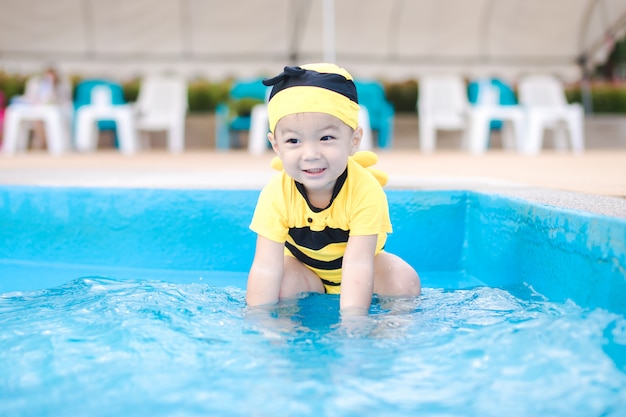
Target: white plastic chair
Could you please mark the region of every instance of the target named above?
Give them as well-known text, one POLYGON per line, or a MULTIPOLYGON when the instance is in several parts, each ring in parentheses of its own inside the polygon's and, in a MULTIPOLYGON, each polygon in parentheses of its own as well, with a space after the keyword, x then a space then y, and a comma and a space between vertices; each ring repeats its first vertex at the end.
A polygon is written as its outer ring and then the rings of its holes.
POLYGON ((71 150, 71 145, 69 136, 72 113, 72 107, 69 90, 65 80, 61 80, 62 84, 60 91, 59 103, 36 102, 37 91, 41 89, 41 77, 35 76, 27 80, 25 95, 21 97, 15 97, 10 105, 6 109, 3 130, 3 153, 11 155, 24 150, 28 147, 28 135, 33 126, 33 122, 42 122, 45 132, 48 150, 51 154, 58 155, 71 150))
POLYGON ((463 131, 463 142, 466 143, 469 109, 469 104, 464 80, 459 75, 441 75, 422 76, 419 81, 419 95, 417 104, 419 115, 419 127, 420 147, 422 152, 431 153, 435 148, 437 130, 463 131))
POLYGON ((373 150, 373 136, 370 119, 368 108, 361 104, 360 106, 358 117, 358 123, 361 127, 363 131, 361 142, 358 150, 373 150))
POLYGON ((519 81, 519 100, 525 111, 527 125, 525 139, 520 145, 520 151, 527 154, 538 154, 542 147, 545 128, 554 130, 556 148, 563 149, 566 145, 566 136, 569 136, 571 147, 574 152, 578 153, 584 151, 583 110, 580 104, 568 104, 565 95, 562 83, 553 76, 545 75, 529 75, 519 81))
POLYGON ((136 127, 138 131, 166 131, 168 148, 171 153, 178 153, 184 151, 185 131, 185 119, 188 107, 187 94, 187 82, 183 77, 174 75, 165 75, 161 76, 148 76, 142 80, 138 98, 135 105, 136 113, 136 127))
POLYGON ((267 108, 267 104, 256 104, 251 111, 251 117, 248 141, 248 152, 254 155, 262 155, 268 148, 268 142, 267 135, 269 131, 269 122, 267 108))

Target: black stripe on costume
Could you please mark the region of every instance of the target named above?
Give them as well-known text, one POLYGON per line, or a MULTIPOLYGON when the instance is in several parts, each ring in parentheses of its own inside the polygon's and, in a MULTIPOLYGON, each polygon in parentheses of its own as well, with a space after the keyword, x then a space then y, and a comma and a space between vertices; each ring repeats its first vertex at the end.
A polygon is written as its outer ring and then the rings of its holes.
POLYGON ((308 227, 304 227, 302 228, 293 228, 289 229, 289 234, 297 245, 312 250, 319 250, 333 243, 347 243, 349 236, 349 231, 337 228, 331 228, 327 227, 321 231, 313 231, 308 227))
POLYGON ((321 73, 316 71, 304 69, 300 67, 292 67, 286 66, 282 73, 270 79, 263 80, 263 84, 267 86, 273 86, 269 99, 270 100, 279 92, 290 87, 307 86, 320 87, 335 92, 344 96, 358 104, 358 97, 356 87, 352 80, 347 80, 343 75, 331 73, 321 73))
POLYGON ((285 245, 294 257, 303 263, 313 268, 324 270, 334 270, 342 268, 342 262, 343 258, 341 257, 331 261, 321 261, 310 257, 306 255, 302 252, 296 247, 289 242, 285 242, 285 245))
MULTIPOLYGON (((342 283, 338 283, 330 281, 320 278, 320 279, 324 285, 333 286, 340 286, 341 284, 342 283)), ((327 292, 325 288, 325 293, 327 292)))

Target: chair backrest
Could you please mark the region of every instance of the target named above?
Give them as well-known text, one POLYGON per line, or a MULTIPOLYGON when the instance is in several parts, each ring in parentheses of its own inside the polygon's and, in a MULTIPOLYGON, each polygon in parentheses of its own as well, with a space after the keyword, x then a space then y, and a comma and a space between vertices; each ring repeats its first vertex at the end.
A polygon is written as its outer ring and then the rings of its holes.
POLYGON ((271 89, 264 85, 261 78, 253 79, 239 80, 232 84, 229 94, 228 105, 230 112, 237 115, 230 119, 229 124, 231 129, 236 130, 249 130, 251 121, 250 114, 254 105, 263 103, 267 101, 271 89))
POLYGON ((568 104, 565 95, 564 89, 562 84, 556 77, 548 75, 529 75, 521 79, 519 83, 519 99, 521 104, 529 106, 560 107, 564 106, 568 104))
POLYGON ((452 74, 433 75, 421 77, 419 81, 418 111, 423 114, 427 113, 443 117, 449 117, 462 116, 466 111, 469 105, 465 83, 461 76, 452 74))
POLYGON ((38 97, 39 91, 40 76, 36 75, 28 78, 25 84, 24 93, 24 97, 29 100, 36 101, 38 97))
POLYGON ((126 104, 124 96, 123 89, 120 84, 112 81, 101 79, 88 79, 82 81, 77 85, 74 102, 74 107, 77 109, 82 106, 96 103, 100 105, 115 105, 126 104))
POLYGON ((187 92, 187 83, 184 77, 176 75, 152 75, 146 77, 142 80, 136 104, 139 111, 144 114, 169 115, 178 115, 186 113, 188 107, 187 92))
POLYGON ((389 117, 393 117, 394 113, 393 105, 387 100, 383 86, 379 81, 358 80, 354 80, 357 91, 359 104, 364 106, 367 108, 369 115, 371 124, 373 128, 379 128, 389 117))
POLYGON ((262 79, 249 79, 247 80, 238 80, 231 87, 229 95, 229 99, 234 100, 238 100, 247 98, 265 101, 267 93, 268 87, 262 84, 262 79))
POLYGON ((375 108, 378 104, 387 102, 383 86, 379 82, 375 81, 359 80, 353 80, 356 87, 358 96, 359 104, 363 104, 370 108, 375 108))
POLYGON ((511 86, 506 82, 497 78, 479 78, 469 83, 468 90, 468 98, 470 103, 477 105, 513 105, 517 104, 517 99, 511 86))
POLYGON ((488 78, 480 78, 470 82, 468 89, 468 98, 470 103, 475 105, 490 106, 495 106, 500 104, 500 89, 492 83, 492 79, 488 78))
POLYGON ((54 83, 48 74, 40 74, 29 77, 26 83, 23 97, 32 103, 41 104, 49 104, 65 106, 72 105, 72 80, 67 76, 56 73, 57 80, 54 83))

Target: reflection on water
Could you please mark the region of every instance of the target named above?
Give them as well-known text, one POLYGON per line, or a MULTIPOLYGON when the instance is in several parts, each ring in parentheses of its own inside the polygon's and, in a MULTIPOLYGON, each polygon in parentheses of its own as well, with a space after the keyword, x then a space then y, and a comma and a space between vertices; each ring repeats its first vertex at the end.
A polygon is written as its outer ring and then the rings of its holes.
POLYGON ((340 317, 338 296, 312 295, 266 308, 246 308, 244 290, 232 287, 220 288, 197 284, 171 284, 154 281, 122 281, 93 277, 72 281, 61 287, 39 291, 0 294, 0 416, 71 415, 210 415, 231 416, 257 415, 340 416, 425 414, 433 416, 622 415, 626 413, 626 318, 601 310, 584 310, 571 303, 551 303, 525 286, 503 289, 480 287, 462 290, 424 289, 419 299, 374 298, 369 317, 340 317))

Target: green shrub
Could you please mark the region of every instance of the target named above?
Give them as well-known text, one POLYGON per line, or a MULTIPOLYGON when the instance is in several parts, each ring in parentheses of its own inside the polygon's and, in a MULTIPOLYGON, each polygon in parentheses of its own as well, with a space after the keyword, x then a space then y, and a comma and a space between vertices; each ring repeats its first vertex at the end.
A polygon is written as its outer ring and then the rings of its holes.
POLYGON ((123 93, 124 91, 124 98, 126 102, 130 103, 136 101, 138 96, 141 82, 140 78, 135 78, 135 79, 122 83, 123 93))
POLYGON ((189 83, 188 95, 189 109, 189 113, 206 113, 215 111, 215 109, 218 103, 227 101, 230 84, 229 82, 222 82, 214 83, 204 80, 196 80, 189 83))
POLYGON ((597 113, 619 113, 626 114, 626 86, 618 87, 617 86, 599 86, 593 89, 592 97, 593 111, 597 113))
POLYGON ((391 101, 396 113, 415 113, 418 93, 418 86, 416 81, 412 80, 393 83, 384 83, 387 100, 391 101))
MULTIPOLYGON (((595 114, 626 114, 626 85, 597 84, 597 83, 591 86, 592 112, 595 114)), ((581 87, 575 87, 571 87, 566 90, 566 96, 569 102, 583 103, 581 87)))
POLYGON ((0 90, 4 93, 7 103, 14 96, 19 95, 23 95, 27 78, 26 76, 10 74, 0 71, 0 90))
POLYGON ((244 98, 236 100, 231 100, 229 103, 229 107, 231 111, 231 117, 236 115, 241 116, 250 116, 253 107, 258 104, 262 104, 264 101, 259 99, 251 98, 244 98))

